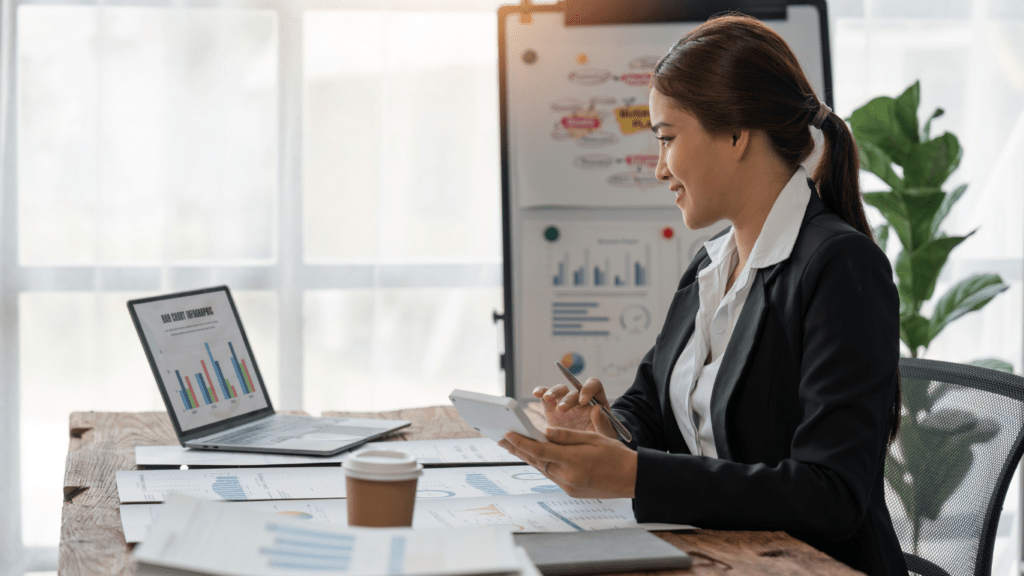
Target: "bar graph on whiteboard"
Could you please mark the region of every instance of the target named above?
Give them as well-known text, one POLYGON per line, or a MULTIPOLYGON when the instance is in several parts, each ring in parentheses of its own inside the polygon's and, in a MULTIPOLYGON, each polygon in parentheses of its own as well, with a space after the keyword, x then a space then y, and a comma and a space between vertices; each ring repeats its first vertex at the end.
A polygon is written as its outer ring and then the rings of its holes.
POLYGON ((517 342, 521 362, 518 373, 525 390, 547 383, 553 378, 551 363, 557 361, 582 379, 594 377, 600 378, 611 397, 624 391, 633 380, 637 366, 655 341, 667 308, 675 293, 683 267, 680 227, 676 221, 624 222, 604 221, 536 221, 524 227, 523 274, 522 284, 529 287, 529 297, 521 300, 522 325, 533 333, 517 342))
POLYGON ((651 262, 651 248, 649 244, 640 249, 626 251, 613 261, 613 256, 607 253, 591 262, 590 249, 584 249, 582 255, 573 257, 566 253, 555 263, 552 272, 552 287, 579 287, 602 288, 646 287, 649 283, 649 273, 651 262))

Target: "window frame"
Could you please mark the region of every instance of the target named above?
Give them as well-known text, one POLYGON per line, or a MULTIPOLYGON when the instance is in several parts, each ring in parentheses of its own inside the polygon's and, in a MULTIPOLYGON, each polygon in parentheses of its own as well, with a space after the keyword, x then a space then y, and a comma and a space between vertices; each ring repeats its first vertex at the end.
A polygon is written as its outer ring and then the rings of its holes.
POLYGON ((0 96, 3 132, 0 138, 0 364, 0 410, 0 462, 6 463, 0 476, 0 556, 9 560, 0 565, 0 576, 19 575, 26 571, 57 571, 58 547, 25 547, 22 538, 20 395, 19 297, 23 293, 52 291, 55 285, 63 292, 167 292, 215 283, 230 285, 237 290, 271 290, 278 294, 279 332, 290 336, 279 341, 279 381, 292 383, 281 387, 276 401, 279 409, 302 409, 304 384, 303 297, 305 291, 332 289, 403 288, 459 288, 503 286, 501 262, 483 261, 368 264, 306 262, 303 255, 304 120, 305 116, 304 15, 311 11, 491 11, 492 4, 473 0, 213 0, 0 0, 0 22, 5 59, 0 64, 0 72, 5 90, 0 96), (193 265, 22 265, 19 261, 18 181, 17 164, 17 39, 19 7, 40 5, 105 7, 120 6, 163 8, 218 8, 274 10, 278 18, 278 180, 274 255, 266 261, 193 265))

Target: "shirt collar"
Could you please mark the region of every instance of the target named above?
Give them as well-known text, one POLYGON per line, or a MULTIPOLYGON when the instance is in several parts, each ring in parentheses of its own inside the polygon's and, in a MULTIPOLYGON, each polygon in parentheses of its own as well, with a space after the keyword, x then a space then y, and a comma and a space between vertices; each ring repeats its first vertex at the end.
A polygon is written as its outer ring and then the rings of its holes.
MULTIPOLYGON (((807 205, 810 199, 810 189, 807 183, 807 172, 801 165, 782 190, 773 205, 752 250, 745 267, 752 269, 761 269, 789 258, 796 241, 807 205)), ((736 248, 734 230, 730 227, 727 233, 704 244, 712 263, 707 269, 721 265, 736 248)))

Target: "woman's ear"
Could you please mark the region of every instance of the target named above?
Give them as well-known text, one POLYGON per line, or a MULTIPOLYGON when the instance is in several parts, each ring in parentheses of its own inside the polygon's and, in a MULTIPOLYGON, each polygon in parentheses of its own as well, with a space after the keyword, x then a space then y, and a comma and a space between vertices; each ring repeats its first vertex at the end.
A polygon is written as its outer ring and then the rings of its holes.
POLYGON ((750 142, 751 134, 750 130, 741 130, 732 134, 732 145, 733 147, 732 154, 737 161, 743 157, 750 142))

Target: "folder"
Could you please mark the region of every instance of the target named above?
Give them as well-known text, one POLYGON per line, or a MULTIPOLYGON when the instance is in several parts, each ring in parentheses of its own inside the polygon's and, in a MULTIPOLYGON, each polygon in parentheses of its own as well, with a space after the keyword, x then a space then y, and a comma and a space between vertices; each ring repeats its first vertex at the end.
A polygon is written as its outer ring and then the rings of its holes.
POLYGON ((517 534, 513 535, 517 545, 523 547, 539 570, 546 576, 574 576, 615 572, 638 572, 676 568, 685 569, 691 566, 692 560, 689 555, 644 529, 631 528, 580 532, 517 534))

